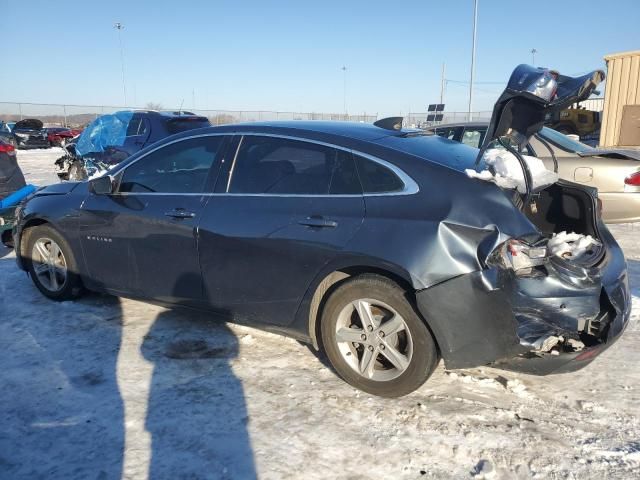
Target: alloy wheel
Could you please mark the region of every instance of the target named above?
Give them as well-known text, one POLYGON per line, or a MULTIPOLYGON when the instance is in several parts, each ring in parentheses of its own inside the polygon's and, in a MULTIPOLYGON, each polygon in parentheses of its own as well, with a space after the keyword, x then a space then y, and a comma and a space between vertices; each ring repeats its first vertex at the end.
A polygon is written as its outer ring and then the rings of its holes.
POLYGON ((372 299, 357 299, 344 307, 339 314, 336 324, 335 337, 340 353, 347 364, 360 375, 367 379, 377 381, 387 381, 397 378, 405 372, 411 362, 413 351, 413 341, 409 330, 405 321, 400 314, 384 302, 372 299))
POLYGON ((53 240, 49 238, 40 238, 33 244, 32 253, 33 270, 38 279, 39 283, 48 291, 54 293, 58 292, 63 289, 67 280, 67 264, 63 253, 59 245, 53 240))

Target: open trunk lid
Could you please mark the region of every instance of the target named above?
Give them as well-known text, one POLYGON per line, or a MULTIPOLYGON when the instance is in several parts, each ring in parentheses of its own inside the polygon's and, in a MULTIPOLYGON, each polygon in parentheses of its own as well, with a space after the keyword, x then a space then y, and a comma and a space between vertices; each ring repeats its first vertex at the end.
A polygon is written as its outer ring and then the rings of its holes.
POLYGON ((37 119, 24 119, 17 122, 14 127, 14 131, 17 130, 41 130, 43 126, 43 122, 37 119))

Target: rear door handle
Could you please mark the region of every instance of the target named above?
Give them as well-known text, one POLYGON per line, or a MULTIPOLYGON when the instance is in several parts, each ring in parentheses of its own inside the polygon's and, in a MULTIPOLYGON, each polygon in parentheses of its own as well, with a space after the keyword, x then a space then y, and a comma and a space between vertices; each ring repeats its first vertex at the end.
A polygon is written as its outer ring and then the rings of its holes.
POLYGON ((175 209, 175 210, 167 212, 166 211, 164 215, 170 217, 180 219, 193 218, 195 217, 195 213, 187 211, 183 209, 175 209))
POLYGON ((298 222, 301 226, 302 225, 310 227, 323 228, 334 228, 338 226, 338 223, 332 220, 326 219, 322 217, 307 217, 307 218, 298 222))

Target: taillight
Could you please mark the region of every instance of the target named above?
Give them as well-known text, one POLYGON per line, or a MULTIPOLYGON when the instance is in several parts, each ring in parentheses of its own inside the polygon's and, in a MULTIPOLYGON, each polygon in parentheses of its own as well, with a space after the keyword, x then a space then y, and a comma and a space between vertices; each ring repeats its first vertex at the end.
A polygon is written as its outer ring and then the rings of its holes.
POLYGON ((637 172, 630 175, 625 178, 624 182, 626 185, 635 186, 640 186, 640 172, 637 172))
POLYGON ((15 152, 15 147, 12 145, 8 144, 0 143, 0 153, 11 153, 15 152))
POLYGON ((499 266, 503 268, 508 268, 525 274, 530 273, 532 268, 543 264, 547 256, 547 250, 546 246, 534 246, 517 239, 509 239, 495 249, 493 253, 489 256, 487 263, 492 266, 499 266))

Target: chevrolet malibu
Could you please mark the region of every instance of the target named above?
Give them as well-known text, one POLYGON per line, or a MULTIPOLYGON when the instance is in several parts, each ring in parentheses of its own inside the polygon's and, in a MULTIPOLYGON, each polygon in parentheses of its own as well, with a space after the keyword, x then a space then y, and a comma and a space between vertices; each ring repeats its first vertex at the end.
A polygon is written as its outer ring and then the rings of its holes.
MULTIPOLYGON (((336 372, 351 385, 377 395, 392 397, 407 394, 426 382, 441 357, 448 369, 489 365, 540 374, 576 369, 587 364, 619 337, 629 320, 630 304, 626 267, 622 251, 599 217, 596 190, 563 180, 525 194, 465 175, 464 169, 474 167, 478 150, 437 136, 401 129, 401 119, 391 117, 370 125, 341 122, 276 122, 214 127, 184 132, 143 149, 104 176, 85 182, 69 182, 43 188, 18 209, 14 238, 18 265, 28 272, 38 290, 55 301, 78 298, 85 289, 214 312, 229 319, 290 336, 324 350, 336 372), (580 257, 554 254, 549 244, 563 231, 593 240, 580 257)), ((532 69, 536 75, 549 75, 547 71, 532 69)))

